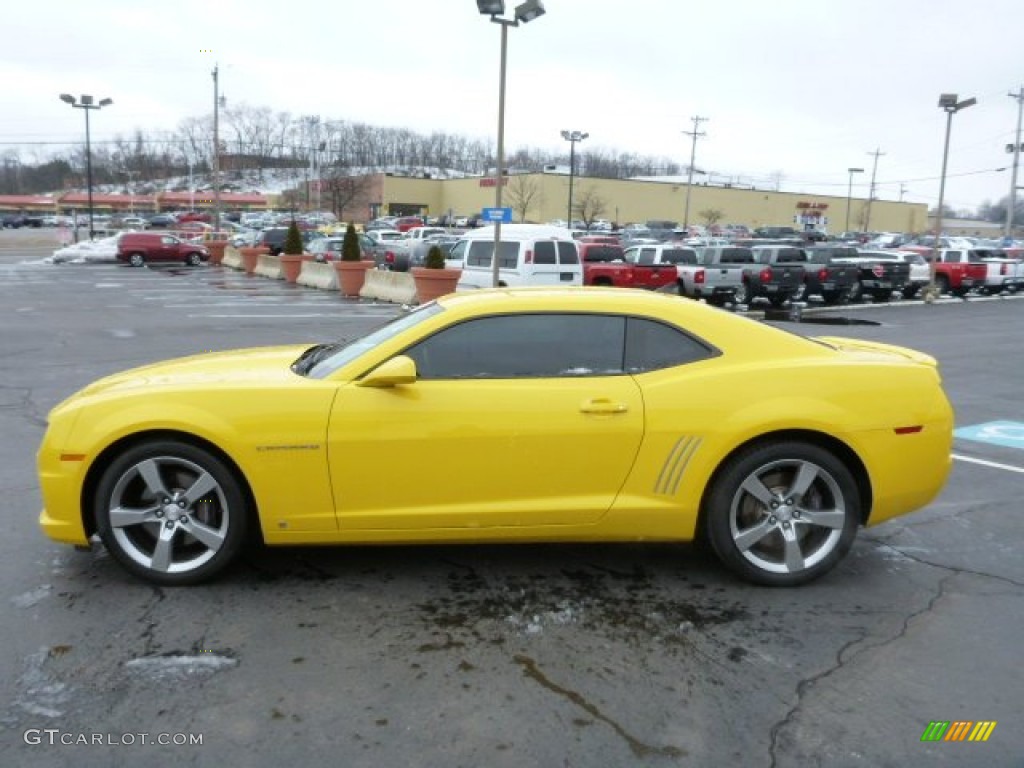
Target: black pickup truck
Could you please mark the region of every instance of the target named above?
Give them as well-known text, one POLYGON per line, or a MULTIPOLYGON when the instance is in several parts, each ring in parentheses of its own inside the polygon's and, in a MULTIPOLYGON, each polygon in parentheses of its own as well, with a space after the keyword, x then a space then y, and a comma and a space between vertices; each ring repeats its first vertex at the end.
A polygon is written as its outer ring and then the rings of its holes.
POLYGON ((793 296, 793 300, 803 300, 813 295, 820 296, 826 304, 833 304, 845 299, 859 279, 858 269, 855 265, 835 261, 828 248, 807 249, 790 246, 778 245, 774 246, 759 246, 752 249, 760 263, 776 265, 799 266, 804 269, 804 282, 800 290, 793 296))
POLYGON ((894 292, 902 293, 910 281, 910 266, 907 262, 875 259, 861 254, 856 248, 850 247, 809 248, 808 251, 830 251, 834 262, 845 263, 856 267, 858 271, 858 281, 853 285, 848 298, 853 302, 861 299, 868 294, 877 302, 885 302, 890 300, 894 292))

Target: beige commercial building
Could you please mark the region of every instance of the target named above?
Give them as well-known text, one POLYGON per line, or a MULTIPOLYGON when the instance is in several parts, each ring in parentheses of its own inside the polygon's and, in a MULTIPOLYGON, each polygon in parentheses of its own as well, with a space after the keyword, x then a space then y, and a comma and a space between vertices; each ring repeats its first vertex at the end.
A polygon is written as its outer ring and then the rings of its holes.
MULTIPOLYGON (((717 224, 743 224, 750 227, 775 226, 822 229, 834 234, 846 229, 848 210, 846 197, 695 184, 690 191, 689 224, 706 224, 712 211, 717 214, 717 224)), ((495 204, 495 181, 493 177, 454 179, 418 178, 379 174, 367 178, 365 191, 344 215, 357 221, 380 215, 474 215, 495 204)), ((586 218, 601 218, 621 225, 652 220, 668 220, 683 223, 686 207, 687 183, 665 181, 600 179, 576 176, 573 181, 574 218, 581 218, 578 205, 586 199, 601 212, 586 218)), ((503 190, 503 207, 513 208, 515 221, 542 222, 568 218, 569 176, 563 173, 530 173, 507 176, 503 190)), ((927 228, 927 206, 923 204, 876 200, 853 197, 849 206, 849 230, 924 232, 927 228)))

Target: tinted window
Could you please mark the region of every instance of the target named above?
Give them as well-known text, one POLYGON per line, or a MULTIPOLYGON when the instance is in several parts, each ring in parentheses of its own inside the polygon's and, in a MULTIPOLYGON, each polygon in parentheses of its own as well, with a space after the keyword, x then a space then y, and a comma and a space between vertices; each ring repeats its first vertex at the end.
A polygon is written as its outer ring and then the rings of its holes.
POLYGON ((697 255, 695 251, 690 249, 663 249, 660 263, 675 264, 697 264, 697 255))
POLYGON ((560 264, 579 264, 579 255, 575 244, 562 241, 558 241, 558 256, 560 264))
POLYGON ((557 264, 555 244, 554 241, 539 241, 535 243, 534 252, 534 263, 539 264, 557 264))
MULTIPOLYGON (((465 259, 466 266, 477 266, 490 267, 492 263, 492 257, 494 249, 494 240, 475 240, 470 242, 468 253, 465 259)), ((517 265, 519 249, 519 242, 502 241, 500 243, 499 268, 515 268, 517 265)))
POLYGON ((719 263, 756 263, 752 251, 747 248, 725 248, 721 250, 721 255, 719 259, 719 263))
POLYGON ((652 247, 645 247, 640 249, 637 264, 649 265, 654 263, 656 249, 652 247))
POLYGON ((625 357, 624 367, 627 372, 636 373, 666 368, 692 362, 710 357, 712 353, 710 349, 677 329, 661 323, 641 318, 629 318, 627 323, 625 357))
POLYGON ((479 318, 445 329, 410 348, 405 353, 415 361, 421 379, 555 377, 610 375, 622 373, 625 317, 579 314, 524 314, 479 318))
POLYGON ((623 248, 609 245, 588 245, 583 247, 585 248, 585 261, 590 262, 610 262, 618 260, 623 260, 624 256, 623 248))

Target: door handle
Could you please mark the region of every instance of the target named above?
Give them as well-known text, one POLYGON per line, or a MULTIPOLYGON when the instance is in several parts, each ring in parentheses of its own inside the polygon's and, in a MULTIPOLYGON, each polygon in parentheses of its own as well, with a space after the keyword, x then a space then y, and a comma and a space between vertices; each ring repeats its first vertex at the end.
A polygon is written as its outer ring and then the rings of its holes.
POLYGON ((628 407, 625 403, 615 402, 606 398, 586 400, 580 405, 580 411, 584 413, 605 414, 611 414, 624 413, 628 411, 628 407))

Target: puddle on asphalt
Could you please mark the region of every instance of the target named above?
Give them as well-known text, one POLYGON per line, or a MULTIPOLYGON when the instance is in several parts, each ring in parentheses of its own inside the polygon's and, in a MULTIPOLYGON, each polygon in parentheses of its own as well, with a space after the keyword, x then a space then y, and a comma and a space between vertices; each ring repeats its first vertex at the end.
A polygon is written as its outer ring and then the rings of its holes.
MULTIPOLYGON (((565 569, 555 574, 534 574, 502 578, 500 583, 491 584, 471 567, 461 566, 447 575, 450 596, 434 598, 418 605, 428 626, 445 633, 448 638, 442 645, 461 643, 465 638, 481 639, 481 629, 497 624, 521 635, 535 635, 560 627, 574 625, 593 633, 621 639, 643 638, 645 642, 655 638, 665 645, 685 645, 691 632, 748 618, 747 611, 742 605, 723 601, 703 589, 703 585, 673 585, 672 596, 640 567, 628 572, 593 569, 565 569)), ((443 650, 439 646, 419 650, 443 650)))
POLYGON ((863 326, 881 326, 881 322, 848 316, 840 316, 808 314, 790 309, 765 309, 764 314, 764 320, 769 321, 796 322, 794 323, 809 324, 837 325, 852 326, 856 325, 863 326))

